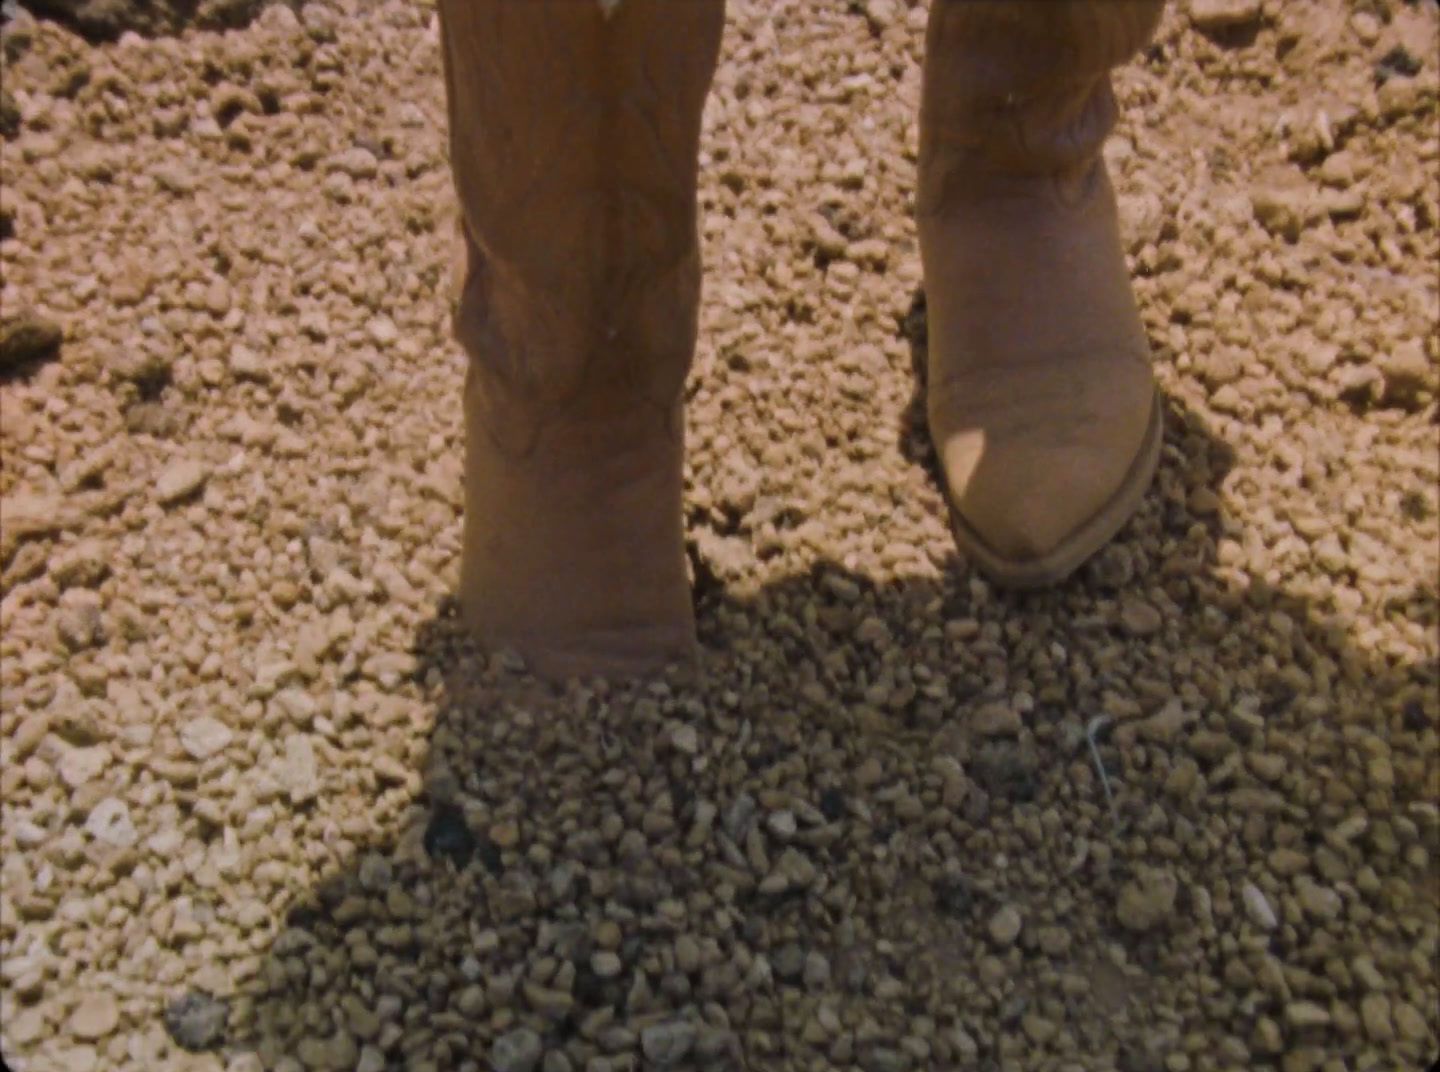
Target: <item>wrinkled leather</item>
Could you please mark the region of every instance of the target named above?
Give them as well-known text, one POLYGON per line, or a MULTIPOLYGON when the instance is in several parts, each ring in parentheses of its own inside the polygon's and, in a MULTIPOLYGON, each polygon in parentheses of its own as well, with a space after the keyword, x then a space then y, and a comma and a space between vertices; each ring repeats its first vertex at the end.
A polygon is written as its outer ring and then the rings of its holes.
POLYGON ((470 359, 465 387, 466 489, 461 601, 465 617, 485 642, 517 649, 542 673, 634 671, 690 652, 695 641, 682 526, 683 387, 694 353, 701 280, 696 191, 701 114, 719 54, 724 0, 626 0, 610 7, 572 0, 440 0, 453 175, 461 211, 461 253, 453 332, 470 359))

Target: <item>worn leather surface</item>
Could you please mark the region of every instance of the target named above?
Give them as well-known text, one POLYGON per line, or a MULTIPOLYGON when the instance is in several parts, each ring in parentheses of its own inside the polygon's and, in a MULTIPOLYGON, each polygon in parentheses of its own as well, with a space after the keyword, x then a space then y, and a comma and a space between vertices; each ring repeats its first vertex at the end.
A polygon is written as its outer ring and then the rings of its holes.
POLYGON ((695 348, 701 279, 696 192, 701 112, 719 54, 724 0, 627 0, 611 7, 568 0, 444 0, 440 3, 454 178, 462 215, 463 267, 454 330, 470 360, 466 386, 466 508, 461 597, 464 614, 485 641, 518 649, 542 672, 629 671, 689 653, 694 639, 681 516, 683 436, 680 396, 695 348))
POLYGON ((1114 496, 1147 438, 1154 395, 1146 339, 1125 267, 1113 191, 1100 151, 1117 118, 1109 71, 1144 46, 1160 20, 1162 1, 1092 0, 1039 4, 958 0, 936 0, 928 26, 921 114, 918 219, 928 303, 928 417, 952 504, 994 556, 1021 565, 1053 553, 1114 496))

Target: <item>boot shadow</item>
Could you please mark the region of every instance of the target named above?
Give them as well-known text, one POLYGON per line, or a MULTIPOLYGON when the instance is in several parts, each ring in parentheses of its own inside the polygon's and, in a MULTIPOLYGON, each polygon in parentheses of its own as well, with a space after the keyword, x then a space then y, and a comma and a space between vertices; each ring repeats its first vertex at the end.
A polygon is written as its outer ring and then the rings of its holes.
POLYGON ((926 404, 927 394, 927 378, 928 336, 926 314, 926 296, 922 286, 914 291, 906 315, 896 326, 910 349, 912 393, 909 401, 901 416, 897 446, 906 460, 922 468, 934 487, 942 493, 945 486, 943 474, 929 434, 926 404))
MULTIPOLYGON (((1025 1032, 1062 1031, 1080 1054, 1131 1070, 1160 1068, 1181 1034, 1152 1008, 1157 979, 1176 974, 1218 938, 1209 913, 1244 914, 1194 891, 1217 871, 1238 886, 1245 875, 1233 846, 1205 840, 1222 829, 1268 853, 1284 847, 1376 874, 1380 892, 1355 896, 1348 910, 1366 913, 1378 962, 1404 959, 1417 936, 1399 924, 1399 877, 1416 889, 1438 878, 1432 862, 1420 876, 1377 835, 1342 843, 1331 834, 1344 817, 1382 804, 1423 836, 1431 862, 1440 858, 1434 825, 1421 826, 1434 775, 1397 763, 1392 788, 1361 800, 1333 788, 1348 757, 1305 729, 1317 717, 1434 739, 1439 713, 1435 660, 1404 664, 1362 650, 1317 607, 1216 562, 1231 451, 1174 401, 1162 468, 1140 517, 1095 564, 1059 591, 1018 597, 993 593, 954 559, 936 576, 876 580, 827 561, 742 597, 714 585, 698 602, 705 656, 700 671, 637 685, 540 684, 502 657, 475 651, 447 605, 418 631, 415 676, 435 698, 418 788, 397 827, 379 831, 312 889, 299 891, 250 978, 236 982, 227 1052, 258 1054, 267 1069, 297 1054, 304 1068, 489 1069, 496 1038, 566 1056, 498 1066, 531 1069, 768 1068, 815 1058, 868 1067, 911 1067, 922 1041, 937 1067, 1001 1067, 1025 1032), (1167 922, 1146 931, 1117 918, 1119 893, 1153 865, 1183 875, 1167 922), (1051 688, 1032 687, 1017 731, 1004 711, 1043 656, 1060 668, 1051 688), (1158 634, 1125 617, 1123 596, 1142 590, 1165 606, 1158 634), (1241 759, 1248 747, 1297 775, 1291 797, 1241 759), (1112 818, 1086 737, 1091 718, 1108 712, 1118 724, 1092 736, 1116 800, 1112 818), (1009 904, 1027 921, 1013 944, 992 944, 997 911, 1009 904), (1185 688, 1204 678, 1214 695, 1196 704, 1185 688), (1171 726, 1174 697, 1199 723, 1171 726), (1265 651, 1237 652, 1237 637, 1258 637, 1265 651), (816 1027, 821 999, 839 1024, 816 1027), (1196 860, 1177 846, 1208 845, 1196 860)), ((1246 1048, 1260 1017, 1281 1018, 1282 998, 1225 988, 1203 996, 1200 1026, 1216 1047, 1246 1048)), ((1327 955, 1285 888, 1266 891, 1286 922, 1269 940, 1279 962, 1322 979, 1327 955)), ((1435 589, 1418 586, 1414 599, 1435 624, 1435 589)), ((1395 1056, 1420 1068, 1421 1053, 1395 1042, 1395 1056)))

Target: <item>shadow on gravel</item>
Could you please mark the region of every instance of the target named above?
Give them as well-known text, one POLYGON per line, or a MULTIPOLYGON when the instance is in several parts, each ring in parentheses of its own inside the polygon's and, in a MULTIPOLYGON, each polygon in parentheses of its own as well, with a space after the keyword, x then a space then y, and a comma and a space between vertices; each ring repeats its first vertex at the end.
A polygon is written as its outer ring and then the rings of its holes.
MULTIPOLYGON (((246 28, 270 3, 284 3, 297 8, 300 0, 19 0, 12 6, 25 9, 36 17, 49 19, 74 32, 92 44, 114 42, 126 31, 146 37, 177 35, 190 28, 203 31, 222 31, 246 28)), ((6 0, 5 20, 10 20, 12 3, 6 0)))
MULTIPOLYGON (((1231 457, 1195 417, 1174 406, 1157 490, 1130 531, 1065 591, 1025 598, 990 595, 955 561, 937 578, 881 583, 828 562, 744 596, 720 590, 699 605, 706 664, 697 676, 636 687, 547 687, 472 651, 447 608, 419 632, 419 674, 439 695, 421 789, 406 826, 359 847, 349 866, 295 900, 254 977, 237 985, 230 1051, 258 1053, 267 1069, 563 1071, 567 1069, 857 1067, 872 1072, 940 1067, 999 1069, 1050 1044, 1126 1072, 1159 1070, 1183 1029, 1148 1008, 1158 983, 1222 958, 1185 882, 1168 922, 1139 934, 1116 925, 1116 895, 1143 862, 1227 876, 1238 887, 1249 851, 1316 850, 1339 819, 1373 803, 1398 813, 1429 796, 1421 773, 1396 761, 1392 804, 1338 790, 1342 735, 1306 733, 1322 694, 1336 714, 1384 734, 1436 725, 1436 665, 1396 665, 1360 649, 1302 602, 1254 577, 1228 575, 1215 560, 1224 515, 1194 489, 1218 493, 1231 457), (1037 688, 1024 732, 979 733, 976 713, 1062 643, 1060 688, 1037 688), (1109 703, 1143 708, 1097 740, 1116 792, 1120 829, 1113 828, 1084 740, 1085 720, 1109 703), (1252 748, 1314 773, 1292 799, 1243 762, 1252 748), (1015 902, 1029 919, 1076 920, 1073 934, 1033 925, 993 948, 997 907, 1015 902), (1170 725, 1166 698, 1196 682, 1211 694, 1199 727, 1170 725), (1121 594, 1142 589, 1166 606, 1163 624, 1122 618, 1121 594), (1040 877, 1027 881, 1015 855, 1031 856, 1040 877), (1229 843, 1206 843, 1205 831, 1229 830, 1229 843), (1159 794, 1183 778, 1199 788, 1159 794)), ((1186 1025, 1245 1067, 1258 1017, 1282 1018, 1280 1000, 1256 1001, 1240 986, 1206 993, 1186 1025)), ((1278 961, 1324 981, 1319 952, 1289 923, 1271 936, 1278 961)), ((1355 841, 1345 866, 1398 867, 1355 841)), ((1372 919, 1374 938, 1405 945, 1395 923, 1372 919)))

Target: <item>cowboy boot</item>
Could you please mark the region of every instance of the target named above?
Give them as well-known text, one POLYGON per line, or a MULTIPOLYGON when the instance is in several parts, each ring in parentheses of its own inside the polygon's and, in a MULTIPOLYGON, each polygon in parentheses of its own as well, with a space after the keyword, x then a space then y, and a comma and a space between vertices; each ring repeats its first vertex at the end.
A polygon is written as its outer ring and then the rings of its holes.
POLYGON ((1060 582, 1106 543, 1136 511, 1154 474, 1162 437, 1162 417, 1144 333, 1124 261, 1115 198, 1100 149, 1117 116, 1109 72, 1149 42, 1165 0, 1058 0, 1045 4, 992 0, 935 0, 928 19, 921 108, 917 216, 927 299, 929 428, 943 471, 956 542, 979 571, 1001 586, 1027 589, 1060 582))
POLYGON ((697 202, 698 147, 702 112, 718 58, 725 0, 440 0, 452 172, 461 210, 464 262, 453 329, 469 360, 465 390, 465 514, 460 600, 464 619, 484 644, 514 648, 541 674, 560 676, 641 672, 692 654, 696 639, 683 540, 683 385, 693 359, 701 279, 697 202))

